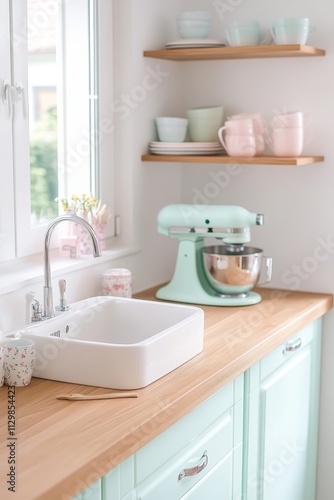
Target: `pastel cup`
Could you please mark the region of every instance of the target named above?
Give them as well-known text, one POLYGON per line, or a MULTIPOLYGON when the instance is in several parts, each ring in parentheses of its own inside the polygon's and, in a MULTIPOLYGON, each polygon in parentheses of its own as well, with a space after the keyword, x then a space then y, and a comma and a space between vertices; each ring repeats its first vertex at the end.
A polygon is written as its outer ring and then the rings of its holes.
POLYGON ((289 128, 274 128, 271 133, 271 147, 274 155, 281 157, 299 157, 302 153, 304 142, 304 133, 302 127, 291 127, 289 128))
MULTIPOLYGON (((244 127, 245 124, 252 124, 253 132, 255 136, 256 140, 256 155, 259 156, 263 154, 265 148, 264 129, 265 131, 263 119, 261 113, 255 112, 257 113, 245 113, 237 114, 233 115, 228 118, 228 123, 237 128, 239 126, 244 127)), ((240 130, 241 135, 245 133, 240 130)))
POLYGON ((164 142, 182 142, 185 140, 187 132, 188 121, 186 118, 170 117, 158 117, 155 119, 159 141, 164 142))
POLYGON ((29 385, 32 375, 35 359, 35 353, 34 342, 29 339, 21 338, 7 343, 4 348, 4 383, 8 386, 12 386, 21 387, 29 385))
POLYGON ((187 115, 189 123, 188 128, 189 137, 192 142, 213 142, 217 141, 217 133, 223 122, 224 108, 221 106, 212 106, 210 107, 201 107, 189 109, 187 111, 187 115))
POLYGON ((225 150, 228 155, 232 157, 251 157, 255 156, 257 151, 256 146, 256 137, 253 135, 235 135, 233 134, 224 136, 221 129, 218 134, 219 139, 225 150))
POLYGON ((295 18, 285 18, 276 20, 272 23, 272 27, 271 31, 275 43, 279 45, 284 44, 302 44, 302 45, 306 43, 310 32, 310 22, 308 18, 300 17, 295 18))
POLYGON ((259 25, 235 25, 230 27, 226 29, 225 33, 227 44, 230 46, 251 46, 258 45, 261 40, 261 30, 259 25))

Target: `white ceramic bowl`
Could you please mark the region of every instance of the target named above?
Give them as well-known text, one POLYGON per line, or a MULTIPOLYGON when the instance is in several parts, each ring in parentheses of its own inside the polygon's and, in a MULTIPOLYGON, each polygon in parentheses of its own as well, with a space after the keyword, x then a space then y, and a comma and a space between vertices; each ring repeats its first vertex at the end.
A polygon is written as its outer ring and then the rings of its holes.
POLYGON ((186 137, 188 123, 188 119, 184 118, 172 117, 157 117, 155 120, 156 122, 158 137, 161 142, 183 142, 186 137))

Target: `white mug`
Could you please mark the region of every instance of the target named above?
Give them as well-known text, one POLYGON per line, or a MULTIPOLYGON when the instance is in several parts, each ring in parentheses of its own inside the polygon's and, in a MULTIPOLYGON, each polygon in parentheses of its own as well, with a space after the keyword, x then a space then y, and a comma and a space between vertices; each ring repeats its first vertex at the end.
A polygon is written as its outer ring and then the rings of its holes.
POLYGON ((7 386, 23 387, 29 384, 31 380, 35 359, 35 355, 34 342, 29 339, 21 338, 7 343, 4 348, 4 381, 7 386))

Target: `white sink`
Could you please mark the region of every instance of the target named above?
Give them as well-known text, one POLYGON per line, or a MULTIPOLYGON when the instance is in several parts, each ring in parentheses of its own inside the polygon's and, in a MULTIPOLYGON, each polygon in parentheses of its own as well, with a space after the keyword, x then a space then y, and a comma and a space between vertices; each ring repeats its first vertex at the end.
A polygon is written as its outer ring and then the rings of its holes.
POLYGON ((20 332, 22 336, 34 340, 36 349, 36 360, 33 376, 46 379, 117 389, 134 389, 144 387, 175 369, 202 351, 203 347, 204 313, 202 309, 196 307, 172 304, 161 302, 104 296, 90 298, 73 304, 71 311, 63 313, 51 319, 38 323, 29 325, 20 332))

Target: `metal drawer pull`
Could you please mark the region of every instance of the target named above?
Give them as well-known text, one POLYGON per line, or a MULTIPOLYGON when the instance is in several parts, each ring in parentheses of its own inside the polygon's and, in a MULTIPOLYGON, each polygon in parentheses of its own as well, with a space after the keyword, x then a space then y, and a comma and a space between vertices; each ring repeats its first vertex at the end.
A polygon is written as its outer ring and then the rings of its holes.
POLYGON ((288 345, 285 346, 283 350, 283 354, 287 353, 288 352, 292 352, 297 350, 301 347, 302 341, 300 337, 299 339, 292 344, 288 345))
POLYGON ((208 460, 207 451, 204 451, 199 463, 197 466, 190 468, 184 469, 180 472, 178 476, 178 480, 180 480, 186 476, 193 476, 198 474, 207 466, 208 462, 208 460))

